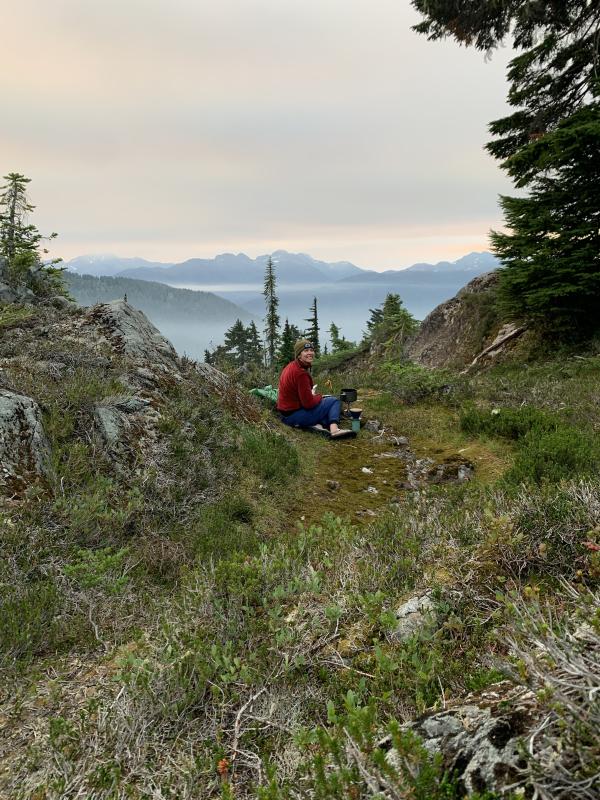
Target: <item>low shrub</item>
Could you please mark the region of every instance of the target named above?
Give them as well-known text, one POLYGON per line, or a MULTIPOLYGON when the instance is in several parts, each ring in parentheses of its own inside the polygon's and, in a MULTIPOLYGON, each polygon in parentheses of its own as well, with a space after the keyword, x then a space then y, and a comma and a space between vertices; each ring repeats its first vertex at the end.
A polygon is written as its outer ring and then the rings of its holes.
POLYGON ((35 316, 34 312, 31 307, 22 306, 12 303, 0 307, 0 330, 7 330, 13 327, 17 327, 35 316))
POLYGON ((518 408, 479 409, 474 406, 467 406, 461 410, 460 423, 462 430, 466 433, 473 435, 483 435, 498 437, 513 440, 519 440, 529 433, 534 432, 540 434, 556 430, 560 423, 556 417, 548 412, 529 406, 518 408))
POLYGON ((22 665, 29 663, 36 656, 48 651, 52 646, 55 630, 55 618, 61 603, 60 592, 54 580, 49 578, 26 584, 19 584, 3 593, 0 610, 0 668, 12 667, 16 662, 22 665))
MULTIPOLYGON (((404 730, 395 719, 388 722, 385 729, 386 736, 382 739, 376 702, 361 706, 353 692, 349 691, 344 699, 343 706, 338 711, 332 702, 328 704, 328 725, 308 731, 301 737, 302 750, 310 754, 301 769, 305 777, 306 796, 330 800, 365 797, 385 797, 410 798, 414 800, 455 800, 463 795, 457 781, 444 770, 441 754, 431 754, 412 731, 404 730)), ((287 793, 279 791, 274 781, 270 792, 259 793, 260 800, 277 800, 289 797, 287 793)), ((486 792, 485 800, 494 800, 495 795, 486 792)))
POLYGON ((555 482, 574 477, 594 474, 600 466, 600 449, 597 443, 585 434, 571 427, 565 426, 540 433, 531 430, 523 439, 514 464, 505 475, 505 480, 514 483, 540 483, 544 481, 555 482))
POLYGON ((557 415, 534 407, 482 409, 468 406, 461 411, 460 423, 463 431, 472 435, 486 435, 515 441, 518 447, 514 464, 503 476, 504 483, 513 484, 529 483, 538 484, 546 481, 555 483, 565 479, 592 474, 600 467, 600 447, 592 434, 584 430, 579 430, 566 423, 557 415))
POLYGON ((436 370, 428 369, 412 364, 400 364, 393 362, 384 362, 380 370, 382 382, 387 390, 404 403, 411 404, 430 398, 440 398, 451 393, 456 379, 448 370, 436 370))
POLYGON ((52 510, 71 537, 73 541, 84 547, 96 547, 100 545, 121 540, 126 535, 134 533, 138 518, 143 508, 144 499, 138 487, 127 488, 111 478, 100 475, 90 475, 88 484, 66 496, 59 495, 53 503, 52 510))
POLYGON ((332 354, 322 355, 315 361, 315 372, 318 372, 319 374, 326 373, 330 370, 335 370, 341 367, 359 355, 366 353, 367 349, 363 345, 353 346, 351 345, 332 354))
POLYGON ((257 548, 258 536, 252 525, 254 517, 254 511, 248 500, 240 494, 232 493, 204 508, 194 526, 193 534, 195 555, 197 559, 219 561, 224 558, 230 558, 234 552, 251 553, 257 548))
POLYGON ((598 664, 600 660, 600 596, 565 583, 559 612, 536 601, 525 603, 520 598, 514 602, 512 624, 508 634, 513 660, 509 670, 514 681, 522 684, 535 693, 544 715, 543 724, 533 731, 525 744, 529 753, 528 766, 528 782, 538 797, 567 798, 571 800, 596 800, 600 784, 600 701, 598 697, 598 664))
POLYGON ((71 563, 64 566, 64 574, 73 581, 75 585, 84 589, 97 587, 111 594, 119 594, 129 582, 125 569, 125 560, 129 552, 128 548, 122 548, 116 551, 112 546, 96 549, 98 550, 82 549, 77 550, 71 563))
POLYGON ((298 474, 300 469, 300 462, 298 454, 294 446, 284 436, 266 429, 256 428, 246 428, 242 433, 241 455, 244 464, 256 474, 268 481, 286 483, 290 477, 298 474))
POLYGON ((579 482, 566 482, 558 486, 547 483, 536 489, 529 487, 510 487, 504 492, 484 501, 479 517, 471 520, 470 526, 479 541, 474 552, 474 558, 480 583, 492 585, 494 580, 510 578, 519 582, 532 577, 553 581, 583 577, 591 583, 597 582, 600 575, 596 549, 600 530, 600 509, 597 493, 597 484, 583 480, 579 482))
POLYGON ((496 406, 533 406, 568 417, 568 421, 579 426, 597 426, 600 422, 600 405, 598 401, 598 385, 600 377, 600 361, 597 345, 584 355, 579 347, 576 352, 545 352, 540 354, 540 360, 533 360, 525 365, 521 362, 499 364, 491 369, 479 373, 470 378, 473 390, 481 400, 496 406))

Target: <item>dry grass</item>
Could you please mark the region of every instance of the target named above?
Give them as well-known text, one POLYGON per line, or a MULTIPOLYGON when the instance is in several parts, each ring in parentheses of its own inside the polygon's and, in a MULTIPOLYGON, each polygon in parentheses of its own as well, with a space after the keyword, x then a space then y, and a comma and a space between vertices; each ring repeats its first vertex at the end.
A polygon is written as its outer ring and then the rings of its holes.
MULTIPOLYGON (((577 712, 596 726, 596 709, 583 701, 592 690, 590 660, 563 700, 559 693, 568 665, 581 663, 574 627, 564 621, 578 601, 564 602, 565 584, 579 596, 599 580, 600 485, 595 478, 547 488, 501 490, 490 486, 512 459, 511 445, 471 438, 460 432, 456 410, 446 404, 401 405, 376 391, 360 392, 366 417, 380 417, 386 431, 380 435, 363 432, 357 440, 333 443, 273 425, 243 394, 224 383, 214 391, 252 425, 246 427, 211 400, 206 379, 188 364, 182 385, 161 384, 154 467, 166 474, 139 471, 139 500, 109 491, 119 501, 107 517, 84 504, 79 517, 61 507, 49 527, 21 517, 19 532, 29 525, 32 564, 11 560, 12 582, 29 580, 31 569, 57 582, 62 604, 58 618, 73 635, 60 652, 41 649, 28 669, 5 684, 0 713, 6 744, 1 756, 0 796, 20 800, 105 800, 230 797, 274 800, 328 798, 315 782, 312 758, 331 711, 350 703, 377 706, 379 728, 487 684, 494 666, 508 658, 509 642, 520 655, 533 688, 543 689, 547 674, 565 711, 547 710, 552 721, 535 737, 531 776, 540 798, 552 797, 552 785, 539 776, 554 764, 565 787, 564 766, 545 737, 565 722, 576 751, 577 712), (389 435, 407 435, 416 457, 463 454, 476 464, 476 479, 469 485, 400 492, 395 484, 404 477, 404 461, 376 457, 395 447, 389 435), (438 616, 409 642, 399 643, 393 634, 396 608, 413 593, 431 590, 438 616), (82 535, 74 520, 110 538, 111 550, 88 546, 82 552, 64 544, 69 535, 82 535), (554 665, 543 666, 536 651, 524 647, 528 632, 551 655, 554 665), (553 614, 549 631, 529 609, 544 602, 553 614), (291 442, 302 456, 299 471, 295 471, 291 442), (290 472, 282 484, 276 470, 290 472), (524 637, 506 635, 520 627, 524 637), (355 514, 366 509, 377 516, 355 514)), ((81 423, 98 391, 67 391, 73 402, 83 398, 73 435, 83 437, 81 423)), ((359 739, 354 739, 353 769, 366 763, 359 739)), ((42 392, 54 402, 59 392, 50 377, 42 392)), ((373 796, 359 774, 355 798, 373 796)), ((598 645, 585 628, 584 637, 594 659, 598 645)), ((14 379, 31 380, 31 370, 22 370, 14 379)), ((89 461, 78 462, 82 477, 89 461)))
POLYGON ((514 609, 515 626, 508 634, 517 669, 513 673, 515 682, 522 682, 535 692, 545 712, 542 721, 528 736, 526 744, 529 757, 527 781, 533 789, 532 800, 595 800, 600 790, 600 597, 564 582, 562 588, 571 613, 559 618, 551 605, 517 603, 514 609))

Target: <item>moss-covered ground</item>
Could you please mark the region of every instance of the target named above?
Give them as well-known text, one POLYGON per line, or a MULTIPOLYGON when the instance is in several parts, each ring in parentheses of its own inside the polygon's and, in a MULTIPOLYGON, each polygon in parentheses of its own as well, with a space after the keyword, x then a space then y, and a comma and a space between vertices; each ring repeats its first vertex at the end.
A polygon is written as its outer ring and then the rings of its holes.
POLYGON ((299 487, 298 497, 291 504, 291 512, 296 520, 311 523, 318 521, 326 511, 363 524, 372 519, 372 515, 404 500, 407 490, 401 486, 407 479, 407 460, 401 456, 410 452, 417 459, 429 458, 439 465, 449 461, 468 461, 474 466, 472 480, 475 485, 486 485, 500 477, 511 463, 513 448, 510 443, 468 436, 461 431, 458 410, 427 401, 415 406, 401 405, 390 393, 358 387, 358 403, 363 409, 363 426, 356 439, 334 442, 308 433, 293 432, 292 436, 301 452, 310 478, 299 487), (376 419, 380 424, 379 431, 365 430, 364 423, 376 419), (406 437, 409 445, 400 447, 393 440, 397 437, 406 437))

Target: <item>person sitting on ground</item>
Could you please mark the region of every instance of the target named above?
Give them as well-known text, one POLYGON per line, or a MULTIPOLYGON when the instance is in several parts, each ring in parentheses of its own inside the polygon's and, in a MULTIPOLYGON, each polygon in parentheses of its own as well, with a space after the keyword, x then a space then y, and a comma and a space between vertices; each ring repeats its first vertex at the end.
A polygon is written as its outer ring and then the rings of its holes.
POLYGON ((341 409, 340 400, 333 396, 323 396, 317 393, 310 371, 315 356, 314 345, 308 339, 300 339, 295 344, 294 349, 295 359, 284 367, 279 379, 277 409, 286 425, 310 428, 323 431, 328 427, 331 438, 340 438, 351 435, 351 431, 339 429, 341 409))

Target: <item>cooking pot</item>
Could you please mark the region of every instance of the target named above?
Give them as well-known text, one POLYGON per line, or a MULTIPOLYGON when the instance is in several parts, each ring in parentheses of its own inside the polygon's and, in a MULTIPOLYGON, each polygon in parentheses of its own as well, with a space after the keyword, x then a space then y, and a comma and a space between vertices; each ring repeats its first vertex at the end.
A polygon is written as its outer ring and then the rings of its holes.
POLYGON ((342 389, 340 396, 340 400, 345 403, 352 403, 356 401, 357 397, 357 393, 356 389, 352 388, 342 389))

